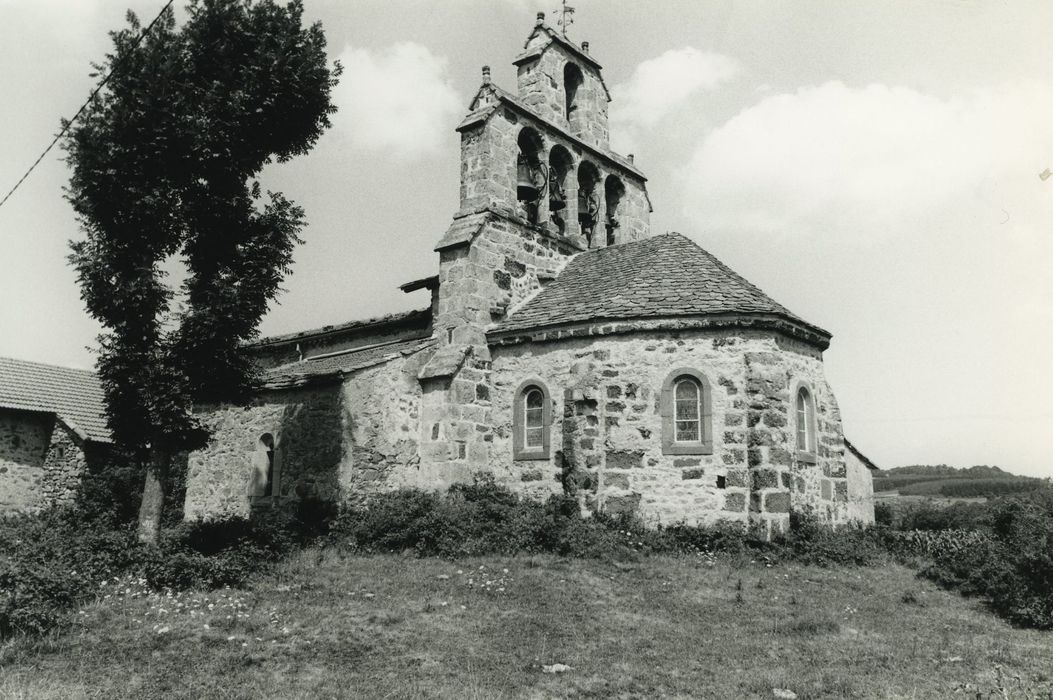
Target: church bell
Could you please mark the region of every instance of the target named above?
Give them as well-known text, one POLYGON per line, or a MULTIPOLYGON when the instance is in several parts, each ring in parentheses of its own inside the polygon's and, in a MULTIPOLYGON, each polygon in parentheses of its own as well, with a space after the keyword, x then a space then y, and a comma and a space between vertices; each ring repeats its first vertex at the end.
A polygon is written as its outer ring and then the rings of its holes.
POLYGON ((539 191, 535 181, 533 169, 525 158, 519 157, 517 160, 517 199, 521 201, 533 201, 539 199, 539 191))

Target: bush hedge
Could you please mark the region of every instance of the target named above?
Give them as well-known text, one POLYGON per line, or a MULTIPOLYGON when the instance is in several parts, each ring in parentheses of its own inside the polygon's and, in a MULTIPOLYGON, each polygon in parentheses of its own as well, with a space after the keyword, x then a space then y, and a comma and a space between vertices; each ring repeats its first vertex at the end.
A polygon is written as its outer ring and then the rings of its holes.
POLYGON ((827 528, 808 514, 792 514, 790 531, 769 542, 739 524, 724 523, 706 527, 678 525, 648 529, 637 518, 599 514, 582 518, 577 500, 556 495, 544 503, 523 500, 489 478, 452 486, 446 494, 405 489, 375 496, 366 507, 347 507, 339 511, 318 502, 301 502, 295 511, 257 511, 252 518, 202 523, 181 523, 165 529, 158 546, 139 545, 133 527, 106 509, 90 512, 68 508, 0 520, 0 637, 21 633, 40 633, 61 623, 72 607, 92 598, 103 581, 121 573, 143 576, 157 590, 240 586, 290 552, 312 541, 362 552, 407 552, 420 556, 462 557, 488 554, 549 553, 573 557, 630 559, 649 554, 691 555, 728 553, 825 566, 874 564, 891 555, 916 564, 927 577, 967 595, 984 596, 994 610, 1015 623, 1049 629, 1053 623, 1053 491, 997 500, 983 507, 938 512, 922 508, 877 527, 827 528))
POLYGON ((998 614, 1017 624, 1045 629, 1053 629, 1053 492, 1047 490, 1030 494, 1026 497, 1009 497, 992 502, 986 510, 984 527, 971 533, 982 535, 982 540, 975 540, 967 546, 950 546, 929 552, 930 563, 922 573, 944 586, 960 590, 964 594, 984 597, 998 614))
POLYGON ((38 514, 0 518, 0 639, 15 634, 45 632, 65 620, 70 609, 94 597, 102 582, 124 574, 144 576, 155 589, 210 588, 241 585, 292 550, 324 534, 325 518, 318 515, 332 511, 309 501, 293 512, 261 511, 250 520, 236 519, 203 523, 183 523, 164 531, 158 546, 139 544, 133 525, 96 512, 91 514, 69 507, 51 509, 38 514))
POLYGON ((134 532, 105 520, 86 520, 76 509, 62 508, 34 516, 24 515, 0 519, 0 638, 18 632, 40 633, 56 625, 65 615, 65 611, 80 601, 98 586, 101 581, 127 568, 136 559, 134 532))

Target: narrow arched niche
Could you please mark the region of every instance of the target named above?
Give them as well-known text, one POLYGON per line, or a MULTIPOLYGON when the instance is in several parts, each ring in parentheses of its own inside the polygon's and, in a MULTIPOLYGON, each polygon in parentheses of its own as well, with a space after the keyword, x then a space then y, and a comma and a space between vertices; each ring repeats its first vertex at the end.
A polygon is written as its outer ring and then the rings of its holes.
POLYGON ((579 108, 579 90, 584 81, 583 75, 579 67, 573 63, 569 62, 564 67, 563 83, 565 95, 565 115, 568 122, 572 127, 576 126, 577 119, 579 108))

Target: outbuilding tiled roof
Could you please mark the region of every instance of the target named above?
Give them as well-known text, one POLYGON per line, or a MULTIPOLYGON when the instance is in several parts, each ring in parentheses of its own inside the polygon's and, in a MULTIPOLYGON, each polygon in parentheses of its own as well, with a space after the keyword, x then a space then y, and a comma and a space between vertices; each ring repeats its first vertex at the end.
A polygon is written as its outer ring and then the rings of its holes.
POLYGON ((0 357, 0 408, 54 413, 81 438, 98 442, 111 442, 111 437, 106 422, 103 391, 95 372, 0 357))
POLYGON ((299 385, 318 378, 330 376, 334 377, 386 362, 401 355, 410 355, 436 342, 429 336, 408 339, 353 349, 283 365, 268 370, 264 376, 265 383, 271 388, 280 388, 299 385))
POLYGON ((587 251, 572 259, 557 278, 491 332, 497 334, 537 329, 555 325, 593 321, 738 314, 776 316, 829 338, 829 333, 803 321, 686 237, 677 233, 668 233, 633 242, 587 251))

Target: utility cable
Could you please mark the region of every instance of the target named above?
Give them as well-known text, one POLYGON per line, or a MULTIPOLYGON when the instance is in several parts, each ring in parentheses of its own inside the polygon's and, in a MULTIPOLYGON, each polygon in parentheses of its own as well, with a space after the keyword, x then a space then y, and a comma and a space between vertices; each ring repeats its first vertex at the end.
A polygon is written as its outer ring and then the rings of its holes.
MULTIPOLYGON (((130 51, 110 69, 88 98, 75 114, 63 127, 30 167, 0 201, 1 208, 6 202, 22 184, 61 138, 63 137, 72 125, 92 102, 97 95, 108 82, 111 77, 121 66, 130 51)), ((143 39, 172 4, 175 0, 169 0, 157 15, 138 36, 132 46, 132 51, 137 48, 143 39)))

